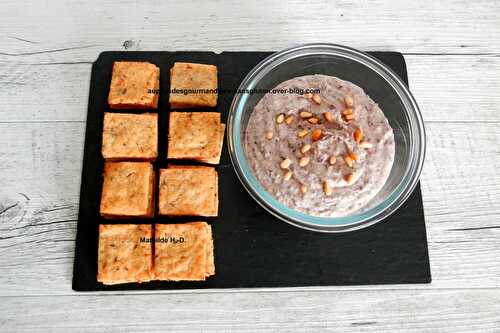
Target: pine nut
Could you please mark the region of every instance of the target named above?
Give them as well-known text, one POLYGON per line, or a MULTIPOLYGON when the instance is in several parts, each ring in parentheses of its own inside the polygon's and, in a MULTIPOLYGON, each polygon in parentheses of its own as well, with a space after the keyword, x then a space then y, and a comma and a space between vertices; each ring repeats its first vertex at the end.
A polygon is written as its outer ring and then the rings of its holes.
POLYGON ((276 119, 276 121, 279 125, 280 124, 284 121, 285 115, 283 114, 279 114, 276 119))
POLYGON ((314 115, 310 112, 306 111, 301 111, 299 114, 300 117, 304 119, 312 117, 314 115))
POLYGON ((315 103, 319 105, 320 103, 321 105, 321 99, 320 95, 316 94, 315 93, 312 97, 312 99, 315 103))
POLYGON ((321 129, 317 129, 312 132, 312 140, 315 141, 319 140, 321 138, 322 134, 322 133, 321 129))
POLYGON ((314 117, 307 119, 308 122, 312 124, 317 124, 319 123, 319 119, 314 117))
POLYGON ((360 128, 358 128, 354 131, 353 135, 356 142, 359 143, 361 142, 363 138, 363 134, 360 128))
POLYGON ((348 121, 354 119, 354 115, 353 114, 349 114, 345 116, 345 119, 348 121))
POLYGON ((353 161, 357 161, 358 159, 357 153, 356 155, 354 152, 349 152, 348 155, 353 161))
POLYGON ((353 100, 351 96, 346 96, 344 99, 345 105, 348 107, 352 107, 353 105, 353 100))
POLYGON ((308 135, 309 131, 307 130, 302 130, 297 133, 298 137, 302 138, 308 135))
POLYGON ((305 144, 307 145, 302 146, 301 150, 300 150, 302 154, 304 154, 308 152, 311 149, 311 145, 309 144, 305 144))
POLYGON ((292 161, 288 158, 286 158, 280 163, 280 167, 283 169, 288 169, 289 167, 292 163, 292 161))
POLYGON ((306 193, 308 189, 306 185, 302 185, 300 186, 300 190, 302 193, 306 193))
POLYGON ((294 119, 295 119, 294 116, 290 115, 285 118, 285 123, 289 125, 293 123, 294 119))
POLYGON ((292 171, 290 171, 290 170, 286 172, 283 177, 283 180, 286 181, 290 180, 293 174, 292 171))
POLYGON ((271 140, 273 137, 273 132, 271 131, 266 132, 266 136, 265 134, 266 139, 271 140))
POLYGON ((300 158, 299 162, 299 166, 304 167, 308 165, 310 161, 310 158, 307 156, 303 156, 305 157, 300 158))
POLYGON ((344 159, 345 163, 350 167, 352 168, 353 166, 353 161, 351 157, 347 156, 345 156, 344 159))
POLYGON ((332 165, 336 164, 336 158, 335 156, 331 156, 329 160, 330 165, 332 165))
POLYGON ((329 123, 333 123, 334 121, 333 114, 332 116, 331 112, 324 112, 323 115, 326 121, 331 122, 329 123))
POLYGON ((324 180, 323 185, 323 190, 326 196, 331 196, 332 194, 332 189, 326 180, 325 182, 324 180))
POLYGON ((362 148, 365 149, 369 149, 373 147, 373 145, 371 143, 367 142, 362 142, 358 145, 362 148))

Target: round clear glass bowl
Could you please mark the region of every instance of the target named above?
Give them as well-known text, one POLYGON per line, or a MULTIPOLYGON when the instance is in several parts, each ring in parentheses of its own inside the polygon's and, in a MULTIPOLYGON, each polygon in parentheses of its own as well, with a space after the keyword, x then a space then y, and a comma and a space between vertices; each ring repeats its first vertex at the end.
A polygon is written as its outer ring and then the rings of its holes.
POLYGON ((319 217, 306 214, 288 207, 278 201, 265 190, 254 175, 246 159, 245 144, 245 133, 249 117, 254 107, 264 95, 253 93, 237 93, 234 97, 229 114, 227 131, 231 161, 241 182, 251 196, 265 209, 283 221, 304 229, 322 232, 343 232, 363 228, 383 220, 400 207, 413 191, 419 179, 425 156, 425 133, 423 121, 417 104, 403 81, 389 68, 379 60, 363 52, 343 46, 330 44, 307 44, 280 51, 270 56, 254 67, 241 83, 239 89, 248 92, 252 89, 272 89, 280 83, 292 78, 305 75, 320 74, 335 76, 360 86, 382 109, 394 131, 395 141, 395 160, 388 179, 383 187, 359 213, 343 217, 319 217))

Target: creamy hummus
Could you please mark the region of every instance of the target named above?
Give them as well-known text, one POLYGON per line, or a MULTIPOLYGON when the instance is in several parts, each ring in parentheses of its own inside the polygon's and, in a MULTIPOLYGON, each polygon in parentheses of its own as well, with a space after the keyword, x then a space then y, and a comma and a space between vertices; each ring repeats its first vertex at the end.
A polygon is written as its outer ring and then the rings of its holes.
POLYGON ((250 117, 246 130, 245 140, 246 156, 254 174, 265 190, 286 206, 311 215, 331 217, 345 216, 362 211, 382 187, 388 178, 394 160, 395 148, 393 131, 382 111, 374 101, 359 87, 349 82, 334 77, 322 75, 310 75, 291 79, 278 85, 275 89, 281 93, 267 93, 255 107, 250 117), (302 94, 296 93, 308 89, 318 89, 316 93, 302 94), (294 93, 282 93, 288 90, 294 93))

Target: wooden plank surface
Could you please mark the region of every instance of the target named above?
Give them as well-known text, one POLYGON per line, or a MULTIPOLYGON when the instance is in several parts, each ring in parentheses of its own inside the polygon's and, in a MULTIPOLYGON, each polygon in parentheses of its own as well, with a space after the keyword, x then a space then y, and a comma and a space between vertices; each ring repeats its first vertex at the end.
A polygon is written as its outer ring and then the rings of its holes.
POLYGON ((496 1, 477 1, 451 0, 391 1, 375 0, 358 2, 345 0, 329 1, 248 1, 242 2, 220 1, 145 1, 115 0, 100 4, 82 0, 47 2, 41 3, 35 0, 25 0, 21 6, 16 0, 3 0, 0 12, 0 23, 2 55, 6 57, 18 56, 27 60, 32 53, 39 54, 39 61, 49 62, 74 61, 93 61, 95 54, 103 50, 126 48, 130 50, 176 50, 189 48, 215 51, 232 50, 276 50, 296 44, 321 41, 334 42, 368 50, 402 50, 407 53, 491 53, 498 54, 500 43, 500 3, 496 1))
POLYGON ((225 293, 159 295, 151 294, 144 295, 58 296, 45 296, 42 303, 39 297, 5 297, 0 304, 0 320, 14 327, 31 332, 65 332, 73 330, 99 332, 119 331, 144 332, 231 332, 235 331, 250 332, 406 332, 430 333, 441 332, 497 332, 500 325, 500 291, 470 290, 381 290, 375 291, 280 292, 260 292, 233 294, 225 293), (3 318, 16 318, 9 321, 3 318))
POLYGON ((0 331, 138 331, 143 330, 202 331, 329 331, 500 332, 500 130, 500 1, 431 0, 390 2, 380 0, 356 2, 346 0, 309 2, 297 0, 286 2, 173 1, 167 2, 116 0, 101 3, 78 0, 46 2, 5 0, 0 6, 0 331), (206 293, 78 294, 70 291, 83 144, 91 63, 104 50, 276 50, 298 44, 317 41, 334 42, 365 50, 392 50, 404 53, 407 62, 411 89, 419 103, 427 125, 428 153, 422 177, 422 187, 428 234, 433 284, 427 285, 362 286, 206 293))

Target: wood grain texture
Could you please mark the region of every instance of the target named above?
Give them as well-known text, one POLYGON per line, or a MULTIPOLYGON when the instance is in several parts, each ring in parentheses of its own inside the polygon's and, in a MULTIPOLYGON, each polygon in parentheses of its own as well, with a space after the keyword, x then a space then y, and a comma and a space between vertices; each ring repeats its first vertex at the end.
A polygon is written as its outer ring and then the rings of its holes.
POLYGON ((105 3, 78 0, 45 2, 4 0, 0 7, 0 331, 186 331, 226 331, 445 332, 500 332, 500 130, 500 28, 500 1, 429 0, 389 2, 380 0, 357 2, 345 0, 306 2, 300 0, 247 2, 211 1, 163 1, 112 0, 105 3), (404 53, 407 62, 411 89, 419 103, 427 126, 428 152, 422 178, 422 188, 427 224, 433 284, 429 285, 360 286, 204 293, 142 293, 76 294, 70 291, 86 113, 91 64, 102 50, 203 50, 212 51, 277 50, 298 44, 319 41, 343 44, 364 50, 398 51, 404 53))
POLYGON ((99 332, 119 331, 146 332, 158 331, 181 332, 257 332, 417 332, 421 333, 450 332, 497 332, 500 325, 500 291, 470 290, 434 290, 404 291, 388 290, 368 291, 288 292, 267 293, 262 292, 234 294, 224 293, 214 293, 162 295, 111 295, 91 296, 84 294, 77 296, 46 296, 41 303, 40 297, 4 297, 0 305, 0 323, 14 324, 13 330, 35 332, 65 332, 73 330, 99 332))

